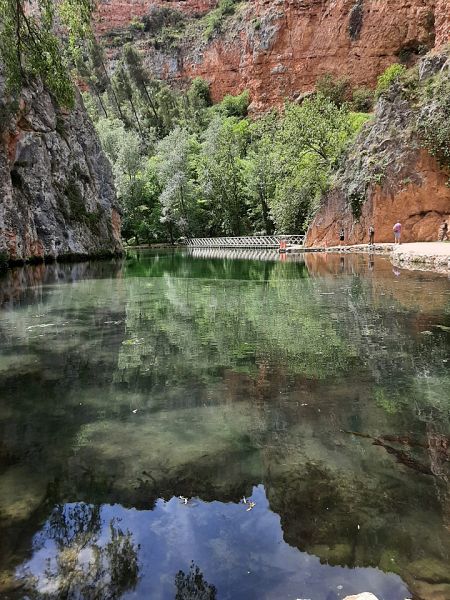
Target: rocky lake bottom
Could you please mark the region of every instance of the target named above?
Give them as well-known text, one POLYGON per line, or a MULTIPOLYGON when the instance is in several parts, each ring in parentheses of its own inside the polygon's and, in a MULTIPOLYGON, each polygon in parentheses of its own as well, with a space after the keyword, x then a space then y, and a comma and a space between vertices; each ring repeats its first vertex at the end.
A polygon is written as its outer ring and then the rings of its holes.
POLYGON ((339 600, 366 590, 382 600, 450 600, 450 281, 445 274, 402 270, 380 256, 316 254, 280 258, 277 253, 158 251, 130 252, 126 259, 62 265, 38 265, 12 269, 0 278, 0 599, 161 599, 188 598, 244 600, 281 599, 339 600))

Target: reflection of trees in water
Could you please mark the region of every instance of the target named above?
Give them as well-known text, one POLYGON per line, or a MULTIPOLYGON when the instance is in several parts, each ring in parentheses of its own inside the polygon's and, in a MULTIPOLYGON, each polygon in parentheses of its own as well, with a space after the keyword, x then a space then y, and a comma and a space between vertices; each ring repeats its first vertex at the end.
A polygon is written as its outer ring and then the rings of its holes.
POLYGON ((217 591, 214 585, 209 584, 204 578, 204 576, 199 567, 192 562, 188 573, 184 573, 181 569, 177 574, 175 578, 175 583, 177 592, 176 595, 175 600, 216 600, 217 596, 217 591))
POLYGON ((109 523, 109 540, 104 544, 100 544, 100 537, 105 528, 102 523, 100 507, 81 503, 73 505, 60 505, 56 507, 37 540, 38 547, 50 547, 48 543, 51 539, 54 545, 54 554, 46 560, 46 567, 43 573, 35 574, 28 566, 27 573, 27 591, 30 597, 38 599, 91 600, 100 600, 106 598, 112 600, 120 598, 126 590, 134 589, 137 583, 139 570, 138 559, 139 546, 133 543, 131 532, 121 530, 113 518, 109 523))

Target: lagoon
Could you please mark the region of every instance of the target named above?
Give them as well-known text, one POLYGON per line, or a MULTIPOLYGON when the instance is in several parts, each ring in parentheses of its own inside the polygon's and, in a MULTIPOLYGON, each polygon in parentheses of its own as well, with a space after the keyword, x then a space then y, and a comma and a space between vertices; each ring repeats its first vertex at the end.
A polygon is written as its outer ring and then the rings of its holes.
POLYGON ((277 253, 160 251, 131 251, 125 260, 30 266, 11 270, 0 279, 0 598, 269 599, 335 600, 369 590, 381 599, 430 598, 437 592, 450 599, 450 282, 445 275, 399 270, 382 257, 321 255, 280 258, 277 253))

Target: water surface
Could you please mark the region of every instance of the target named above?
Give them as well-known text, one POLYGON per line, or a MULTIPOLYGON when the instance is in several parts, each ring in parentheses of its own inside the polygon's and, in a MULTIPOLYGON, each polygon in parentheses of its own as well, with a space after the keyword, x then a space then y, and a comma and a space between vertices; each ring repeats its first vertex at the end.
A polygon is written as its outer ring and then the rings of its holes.
POLYGON ((124 261, 38 266, 12 270, 0 282, 0 598, 144 598, 291 599, 338 600, 349 594, 370 590, 383 600, 450 598, 450 375, 450 284, 446 276, 397 270, 382 258, 320 255, 281 260, 276 253, 164 252, 134 252, 124 261))

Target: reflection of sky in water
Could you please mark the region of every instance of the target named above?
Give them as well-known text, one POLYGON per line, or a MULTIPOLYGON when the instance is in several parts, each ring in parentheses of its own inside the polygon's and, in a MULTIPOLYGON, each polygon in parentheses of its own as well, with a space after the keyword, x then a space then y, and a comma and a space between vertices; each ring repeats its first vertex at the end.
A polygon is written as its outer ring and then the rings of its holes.
MULTIPOLYGON (((175 597, 175 575, 180 570, 188 572, 191 561, 199 566, 207 582, 216 586, 219 599, 286 599, 337 600, 347 595, 370 590, 384 600, 404 600, 410 593, 397 575, 384 573, 375 568, 359 568, 351 569, 320 564, 319 559, 291 547, 284 542, 279 517, 270 510, 263 485, 253 488, 252 499, 257 505, 249 512, 244 504, 213 502, 208 503, 195 499, 185 505, 177 497, 167 501, 159 500, 153 510, 142 511, 126 509, 119 505, 103 505, 100 515, 102 528, 90 541, 103 547, 109 542, 111 520, 123 530, 131 532, 133 544, 139 547, 139 579, 135 589, 124 593, 123 598, 171 599, 175 597)), ((48 530, 45 526, 34 538, 34 553, 31 559, 18 569, 18 576, 26 572, 37 578, 37 590, 55 595, 55 577, 48 579, 48 570, 56 576, 57 570, 55 558, 58 552, 55 542, 46 535, 48 530)), ((78 556, 79 563, 88 563, 93 555, 88 546, 81 549, 78 556)), ((66 505, 65 513, 71 505, 66 505)))
POLYGON ((87 263, 10 271, 0 287, 0 597, 23 600, 20 577, 2 587, 4 574, 34 574, 29 598, 36 588, 53 599, 175 598, 175 575, 195 562, 222 598, 302 598, 338 600, 351 593, 373 590, 380 599, 431 598, 430 585, 447 586, 449 568, 450 463, 449 374, 450 291, 446 277, 404 272, 396 278, 389 262, 375 257, 373 269, 366 257, 305 256, 305 263, 192 259, 179 253, 158 256, 141 253, 124 263, 87 263), (112 583, 111 562, 120 562, 111 526, 129 532, 139 552, 139 580, 134 590, 129 576, 112 583), (65 595, 61 586, 67 581, 78 591, 84 586, 115 585, 115 593, 65 595), (263 481, 271 509, 261 487, 255 491, 256 509, 246 513, 245 506, 231 503, 263 481), (182 494, 204 498, 185 506, 176 498, 154 505, 155 498, 169 498, 182 494), (78 521, 86 528, 79 540, 68 534, 67 525, 78 521), (411 590, 409 594, 397 576, 385 572, 396 571, 411 590), (440 575, 429 585, 430 568, 440 575))

